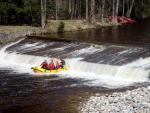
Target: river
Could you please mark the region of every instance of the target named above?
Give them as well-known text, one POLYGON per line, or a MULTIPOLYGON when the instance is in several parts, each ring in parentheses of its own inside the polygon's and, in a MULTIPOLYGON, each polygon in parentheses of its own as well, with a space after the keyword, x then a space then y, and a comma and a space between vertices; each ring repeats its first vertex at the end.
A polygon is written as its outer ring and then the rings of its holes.
POLYGON ((140 21, 137 23, 127 24, 123 24, 119 26, 109 27, 108 27, 101 29, 93 29, 74 32, 67 32, 63 34, 52 34, 48 37, 55 38, 67 39, 74 40, 84 41, 93 42, 101 42, 115 44, 127 44, 134 45, 149 46, 150 42, 150 38, 149 40, 150 34, 149 30, 150 28, 150 23, 149 18, 148 20, 140 21))
POLYGON ((43 37, 50 37, 51 39, 27 38, 20 39, 19 41, 5 45, 0 51, 0 88, 0 112, 5 113, 75 113, 79 113, 77 108, 80 102, 92 95, 96 93, 109 93, 119 91, 124 91, 128 89, 132 89, 137 87, 146 86, 150 85, 149 81, 150 65, 150 50, 149 52, 150 44, 150 38, 149 40, 150 34, 149 30, 150 28, 150 24, 149 20, 145 20, 137 23, 131 24, 125 24, 121 26, 111 27, 107 28, 93 29, 84 31, 64 33, 65 34, 51 34, 43 37), (58 60, 61 58, 65 59, 67 64, 69 67, 68 71, 57 74, 39 74, 32 72, 31 67, 39 64, 45 59, 49 60, 54 59, 54 61, 58 60), (52 40, 55 38, 62 39, 60 40, 52 40))

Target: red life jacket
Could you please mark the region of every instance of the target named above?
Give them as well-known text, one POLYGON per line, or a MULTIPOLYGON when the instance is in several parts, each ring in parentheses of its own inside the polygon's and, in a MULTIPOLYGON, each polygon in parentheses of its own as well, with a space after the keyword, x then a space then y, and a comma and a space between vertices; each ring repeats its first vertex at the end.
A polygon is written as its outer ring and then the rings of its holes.
POLYGON ((58 61, 56 61, 56 68, 60 68, 60 63, 59 65, 58 61))
POLYGON ((55 67, 54 63, 50 63, 49 65, 49 69, 52 70, 56 69, 55 68, 55 67))
POLYGON ((47 67, 49 65, 45 62, 42 62, 41 66, 43 67, 47 67))

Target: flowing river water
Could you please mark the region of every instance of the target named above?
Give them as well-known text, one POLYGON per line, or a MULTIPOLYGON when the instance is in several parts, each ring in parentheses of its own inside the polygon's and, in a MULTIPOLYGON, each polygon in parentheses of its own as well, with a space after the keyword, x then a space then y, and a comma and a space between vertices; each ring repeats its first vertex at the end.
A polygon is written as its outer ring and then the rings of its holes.
POLYGON ((90 96, 96 93, 109 93, 119 91, 124 91, 127 89, 131 89, 142 86, 146 86, 150 85, 149 81, 150 75, 150 24, 149 20, 144 21, 132 24, 127 24, 120 26, 108 28, 94 29, 84 31, 64 33, 65 34, 54 34, 41 36, 34 38, 35 36, 30 37, 21 39, 13 43, 8 44, 1 48, 0 53, 0 113, 71 113, 77 113, 79 112, 77 108, 80 103, 90 96), (65 59, 67 64, 69 67, 68 71, 61 72, 57 74, 39 74, 32 72, 31 67, 38 65, 45 59, 49 60, 53 59, 55 61, 61 58, 65 59), (50 37, 50 39, 44 38, 43 39, 40 37, 50 37))

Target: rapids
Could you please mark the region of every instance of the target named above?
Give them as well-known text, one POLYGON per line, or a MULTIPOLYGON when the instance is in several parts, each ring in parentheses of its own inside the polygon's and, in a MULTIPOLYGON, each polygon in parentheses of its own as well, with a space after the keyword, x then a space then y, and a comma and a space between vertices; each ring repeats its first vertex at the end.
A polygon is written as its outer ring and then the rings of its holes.
MULTIPOLYGON (((60 78, 60 79, 64 78, 79 79, 88 80, 89 82, 82 84, 90 86, 101 86, 109 88, 123 87, 132 85, 136 83, 149 82, 150 64, 150 57, 148 57, 148 50, 145 48, 133 46, 133 47, 122 46, 112 45, 99 45, 82 42, 62 42, 50 40, 44 40, 30 39, 22 39, 16 42, 7 45, 2 48, 0 52, 0 67, 6 69, 10 69, 18 73, 27 73, 32 76, 39 76, 33 72, 32 73, 31 67, 34 66, 39 65, 44 59, 51 60, 51 59, 60 61, 60 58, 64 58, 70 69, 66 72, 62 72, 57 74, 60 78)), ((50 76, 53 74, 44 74, 50 76)))

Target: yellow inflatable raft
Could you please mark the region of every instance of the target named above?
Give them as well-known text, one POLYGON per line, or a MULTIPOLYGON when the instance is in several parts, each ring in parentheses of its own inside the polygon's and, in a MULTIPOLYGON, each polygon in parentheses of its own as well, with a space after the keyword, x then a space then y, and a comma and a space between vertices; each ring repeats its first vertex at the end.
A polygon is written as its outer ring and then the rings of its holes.
POLYGON ((40 66, 37 66, 30 68, 34 71, 32 72, 39 73, 57 73, 68 70, 68 66, 63 66, 63 68, 55 69, 56 70, 51 70, 45 69, 40 66))

